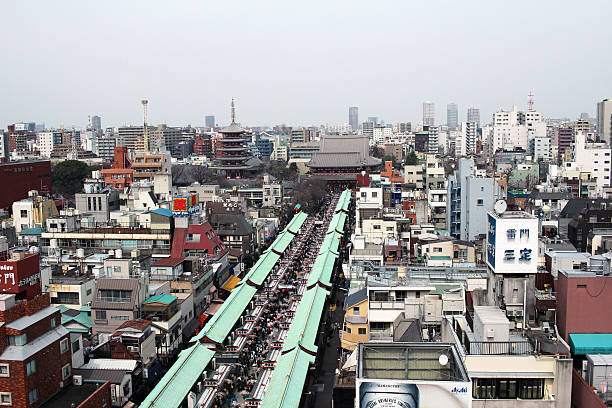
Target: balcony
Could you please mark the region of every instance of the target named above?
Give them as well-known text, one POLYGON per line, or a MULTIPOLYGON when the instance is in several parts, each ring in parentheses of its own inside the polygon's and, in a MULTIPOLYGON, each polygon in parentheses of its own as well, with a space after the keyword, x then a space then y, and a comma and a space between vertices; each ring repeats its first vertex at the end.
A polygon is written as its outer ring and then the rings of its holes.
POLYGON ((404 310, 405 306, 405 305, 403 301, 370 301, 369 304, 369 309, 388 310, 404 310))
POLYGON ((393 341, 393 333, 391 329, 387 329, 385 330, 370 330, 370 340, 379 341, 393 341))
POLYGON ((528 355, 533 354, 534 350, 532 343, 526 340, 518 341, 493 341, 489 342, 485 341, 470 341, 466 336, 464 344, 467 353, 471 355, 528 355))

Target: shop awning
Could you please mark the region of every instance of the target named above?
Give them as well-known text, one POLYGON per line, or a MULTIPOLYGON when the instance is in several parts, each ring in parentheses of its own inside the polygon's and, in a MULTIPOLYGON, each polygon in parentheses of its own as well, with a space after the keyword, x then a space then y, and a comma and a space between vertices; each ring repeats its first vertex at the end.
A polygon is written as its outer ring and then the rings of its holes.
POLYGON ((572 353, 576 355, 597 354, 612 354, 612 333, 571 333, 569 336, 569 343, 572 353))
POLYGON ((241 280, 241 279, 233 275, 229 277, 229 279, 222 285, 222 289, 231 292, 234 288, 241 280))

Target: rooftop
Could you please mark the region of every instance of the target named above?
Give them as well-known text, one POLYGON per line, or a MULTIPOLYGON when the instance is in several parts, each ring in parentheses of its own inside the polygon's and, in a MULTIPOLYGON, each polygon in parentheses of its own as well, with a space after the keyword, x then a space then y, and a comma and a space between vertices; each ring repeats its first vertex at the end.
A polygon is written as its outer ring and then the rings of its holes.
POLYGON ((43 408, 64 408, 74 406, 78 406, 96 391, 100 386, 100 384, 92 383, 84 383, 80 386, 70 385, 63 389, 52 398, 41 406, 43 408))
POLYGON ((157 303, 170 304, 175 301, 177 297, 172 295, 166 294, 160 294, 151 297, 145 301, 143 302, 146 303, 157 303))

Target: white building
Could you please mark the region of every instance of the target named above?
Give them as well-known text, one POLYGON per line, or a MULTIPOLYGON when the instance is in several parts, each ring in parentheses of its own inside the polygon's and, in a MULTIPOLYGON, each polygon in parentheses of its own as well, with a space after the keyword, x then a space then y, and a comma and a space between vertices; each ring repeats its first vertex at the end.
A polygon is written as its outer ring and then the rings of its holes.
POLYGON ((375 143, 378 144, 383 144, 392 137, 392 127, 390 126, 375 126, 373 130, 373 138, 375 143))
POLYGON ((489 300, 499 306, 505 306, 507 316, 516 319, 516 328, 523 327, 526 319, 531 319, 534 308, 534 298, 535 276, 538 265, 538 238, 539 222, 538 218, 525 212, 517 211, 505 212, 500 215, 490 210, 487 215, 486 260, 490 275, 488 293, 489 300))
POLYGON ((603 187, 610 186, 611 166, 610 164, 612 151, 610 147, 604 143, 586 143, 586 135, 582 132, 578 132, 575 137, 575 141, 573 155, 573 160, 565 163, 565 173, 578 172, 587 172, 591 173, 591 178, 596 179, 598 194, 603 194, 603 187))
POLYGON ((552 158, 552 150, 551 141, 550 137, 546 136, 537 136, 530 140, 530 147, 529 151, 532 156, 534 161, 542 160, 545 161, 550 161, 552 158))
POLYGON ((427 101, 423 103, 423 125, 426 126, 435 126, 435 105, 433 102, 427 101))
POLYGON ((45 132, 39 132, 37 135, 37 145, 41 156, 47 158, 51 157, 51 153, 53 149, 54 145, 54 133, 57 133, 49 130, 45 132))
POLYGON ((511 112, 501 111, 494 113, 493 120, 493 128, 492 153, 500 149, 513 150, 517 148, 521 148, 527 151, 529 147, 529 140, 538 136, 546 136, 546 124, 543 119, 541 113, 535 111, 519 112, 515 105, 511 112))
POLYGON ((456 147, 456 154, 459 158, 459 156, 464 156, 476 153, 477 147, 477 124, 472 122, 462 122, 460 129, 460 138, 456 147))

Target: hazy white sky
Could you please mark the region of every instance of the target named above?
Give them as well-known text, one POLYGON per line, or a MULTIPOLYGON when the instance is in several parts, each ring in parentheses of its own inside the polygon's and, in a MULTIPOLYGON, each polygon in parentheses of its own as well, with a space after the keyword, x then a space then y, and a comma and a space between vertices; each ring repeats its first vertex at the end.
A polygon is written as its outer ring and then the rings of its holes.
POLYGON ((446 103, 457 102, 461 121, 469 106, 479 107, 484 121, 498 108, 525 107, 529 90, 536 94, 535 107, 549 117, 576 117, 584 111, 594 114, 596 101, 612 96, 612 1, 358 1, 354 0, 300 1, 91 1, 2 1, 0 8, 0 127, 19 121, 45 122, 49 126, 85 126, 88 114, 100 114, 103 126, 141 123, 141 98, 149 98, 149 123, 202 126, 206 114, 214 114, 220 124, 228 123, 230 97, 236 97, 238 121, 246 125, 347 123, 349 105, 359 106, 360 121, 375 115, 387 122, 420 121, 422 101, 429 100, 436 102, 436 123, 446 123, 446 103))

